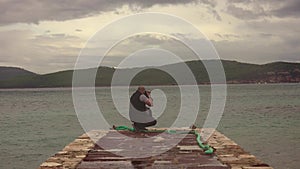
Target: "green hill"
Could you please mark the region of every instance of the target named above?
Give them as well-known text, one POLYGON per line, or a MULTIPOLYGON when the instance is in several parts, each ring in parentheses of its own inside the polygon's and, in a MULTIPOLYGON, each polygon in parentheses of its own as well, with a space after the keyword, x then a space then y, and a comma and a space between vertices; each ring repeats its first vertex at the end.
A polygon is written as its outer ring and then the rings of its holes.
MULTIPOLYGON (((300 64, 298 63, 277 62, 261 65, 242 63, 234 61, 221 60, 226 74, 227 83, 284 83, 293 82, 300 83, 300 64)), ((0 88, 26 88, 49 87, 72 87, 72 82, 73 70, 68 70, 43 75, 39 75, 19 68, 7 67, 0 67, 0 88)), ((159 69, 178 70, 184 63, 177 63, 158 67, 150 67, 142 71, 141 68, 136 68, 118 69, 124 75, 135 72, 140 72, 131 80, 131 85, 138 85, 142 84, 147 85, 172 85, 176 84, 175 80, 167 73, 159 69)), ((206 61, 189 61, 185 63, 190 69, 194 76, 198 84, 206 84, 210 83, 206 70, 203 63, 211 64, 217 61, 212 60, 208 60, 206 61)), ((95 82, 96 86, 110 86, 112 77, 116 69, 107 67, 98 68, 95 82)), ((89 77, 93 71, 96 71, 96 67, 91 69, 86 69, 78 71, 82 78, 78 86, 88 86, 87 82, 89 77)), ((124 81, 115 81, 119 85, 124 85, 124 81)), ((182 76, 184 79, 184 73, 182 76)))
POLYGON ((0 81, 3 80, 8 80, 10 79, 19 77, 24 76, 33 76, 37 74, 34 73, 21 68, 13 67, 0 67, 0 81))

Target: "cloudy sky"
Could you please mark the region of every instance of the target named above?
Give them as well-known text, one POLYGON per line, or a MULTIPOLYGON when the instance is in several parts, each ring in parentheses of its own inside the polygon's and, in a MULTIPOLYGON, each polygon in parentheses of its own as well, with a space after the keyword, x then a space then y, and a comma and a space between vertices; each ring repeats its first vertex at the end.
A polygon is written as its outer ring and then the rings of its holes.
MULTIPOLYGON (((255 63, 262 64, 270 62, 279 61, 300 62, 300 0, 294 0, 206 0, 142 0, 138 1, 134 0, 113 0, 109 1, 99 0, 66 0, 57 2, 42 0, 0 0, 0 66, 15 66, 24 68, 39 73, 47 73, 61 70, 72 69, 80 51, 85 45, 87 40, 105 25, 122 17, 138 13, 147 12, 161 12, 181 17, 196 26, 213 44, 218 52, 221 59, 234 60, 242 62, 255 63)), ((128 25, 126 29, 134 29, 136 24, 128 25)), ((156 43, 160 44, 163 38, 156 38, 156 43)), ((117 52, 120 58, 122 55, 122 51, 117 52)), ((141 39, 131 43, 137 44, 141 39)))

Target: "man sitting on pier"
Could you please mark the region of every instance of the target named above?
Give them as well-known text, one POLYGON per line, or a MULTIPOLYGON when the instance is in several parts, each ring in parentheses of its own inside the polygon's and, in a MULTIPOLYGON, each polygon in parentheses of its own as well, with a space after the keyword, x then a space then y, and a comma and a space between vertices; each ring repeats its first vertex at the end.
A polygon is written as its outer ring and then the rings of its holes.
POLYGON ((130 102, 129 115, 130 119, 133 123, 133 127, 134 127, 136 131, 147 130, 146 127, 152 126, 156 125, 157 121, 152 117, 152 112, 150 108, 148 108, 153 106, 153 100, 150 95, 151 92, 150 91, 146 91, 144 86, 139 86, 136 92, 132 94, 132 96, 130 98, 130 102))

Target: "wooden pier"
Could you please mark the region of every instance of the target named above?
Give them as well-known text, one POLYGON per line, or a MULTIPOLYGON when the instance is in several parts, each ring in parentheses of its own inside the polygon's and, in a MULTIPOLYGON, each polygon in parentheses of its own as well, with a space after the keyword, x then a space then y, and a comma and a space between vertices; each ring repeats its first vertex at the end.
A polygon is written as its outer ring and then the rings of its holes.
MULTIPOLYGON (((216 130, 207 142, 210 145, 215 149, 214 153, 209 155, 204 153, 202 149, 197 144, 195 134, 188 134, 177 144, 175 146, 160 154, 153 154, 153 156, 138 158, 127 157, 118 155, 118 153, 114 153, 114 151, 126 151, 127 147, 123 147, 131 143, 136 147, 140 146, 133 140, 139 137, 145 137, 150 138, 148 142, 143 142, 144 147, 149 147, 146 150, 142 150, 150 153, 154 148, 158 146, 162 148, 166 147, 169 142, 176 137, 176 134, 163 135, 156 133, 137 133, 129 131, 123 131, 110 130, 106 131, 92 131, 88 133, 99 142, 106 143, 115 149, 104 149, 93 142, 87 134, 84 134, 65 147, 62 151, 58 152, 40 165, 39 169, 89 169, 112 168, 188 168, 211 169, 273 169, 269 165, 265 164, 254 156, 244 151, 241 147, 221 133, 216 130), (120 139, 120 133, 122 137, 120 139)), ((176 131, 187 130, 185 129, 176 129, 176 131)))

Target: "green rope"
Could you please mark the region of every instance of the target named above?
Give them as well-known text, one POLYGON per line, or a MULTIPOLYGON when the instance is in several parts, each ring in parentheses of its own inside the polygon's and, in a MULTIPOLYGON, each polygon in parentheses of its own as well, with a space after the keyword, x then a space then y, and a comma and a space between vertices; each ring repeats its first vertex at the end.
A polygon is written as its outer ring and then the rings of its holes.
MULTIPOLYGON (((142 130, 142 132, 152 132, 150 133, 157 132, 165 132, 165 131, 170 134, 194 134, 196 136, 196 140, 198 144, 199 147, 203 150, 205 154, 211 154, 215 151, 214 150, 210 145, 206 144, 206 145, 201 141, 201 137, 200 133, 195 131, 196 130, 188 131, 179 131, 181 132, 174 130, 142 130)), ((136 129, 126 126, 118 126, 114 127, 114 129, 119 131, 124 130, 126 130, 134 132, 135 130, 136 129)))
POLYGON ((193 133, 197 136, 196 140, 197 138, 197 142, 200 148, 202 148, 204 150, 205 154, 211 154, 215 151, 214 150, 211 146, 207 145, 204 145, 201 141, 201 137, 200 133, 196 132, 193 133))
POLYGON ((127 126, 118 126, 113 129, 118 130, 128 130, 133 132, 136 130, 133 128, 131 128, 127 126))

